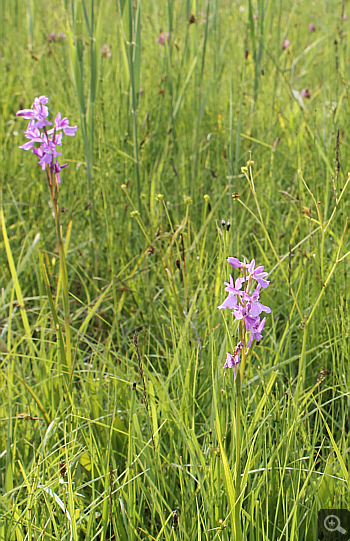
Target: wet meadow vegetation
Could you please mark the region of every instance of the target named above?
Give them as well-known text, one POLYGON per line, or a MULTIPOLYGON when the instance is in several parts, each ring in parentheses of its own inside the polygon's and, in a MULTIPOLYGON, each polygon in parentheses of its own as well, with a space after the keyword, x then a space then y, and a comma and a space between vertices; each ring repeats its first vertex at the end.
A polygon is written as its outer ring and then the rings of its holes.
POLYGON ((349 508, 350 473, 349 440, 350 373, 349 368, 349 214, 350 13, 344 1, 201 0, 0 0, 0 348, 0 541, 53 540, 149 541, 316 540, 319 508, 349 508))

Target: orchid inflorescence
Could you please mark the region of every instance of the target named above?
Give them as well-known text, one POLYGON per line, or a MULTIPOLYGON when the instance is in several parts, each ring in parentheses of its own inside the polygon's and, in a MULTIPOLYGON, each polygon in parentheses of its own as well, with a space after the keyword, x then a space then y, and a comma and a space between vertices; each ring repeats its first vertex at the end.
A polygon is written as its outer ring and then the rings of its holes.
POLYGON ((224 291, 228 292, 228 296, 218 308, 223 309, 227 308, 231 310, 235 319, 241 323, 242 334, 241 339, 235 348, 233 353, 227 353, 226 361, 223 368, 232 368, 236 378, 236 366, 241 362, 240 353, 244 347, 246 356, 254 340, 260 342, 267 317, 260 319, 261 312, 270 313, 271 309, 263 304, 259 301, 261 288, 265 289, 269 286, 270 282, 266 280, 268 273, 263 271, 265 266, 255 267, 255 262, 254 258, 249 264, 240 261, 234 257, 230 257, 226 260, 234 268, 240 268, 242 275, 234 281, 230 274, 230 282, 225 282, 226 287, 224 291), (249 332, 249 341, 245 345, 245 338, 249 332))
POLYGON ((49 98, 45 96, 35 97, 32 109, 26 109, 20 110, 15 114, 31 121, 30 122, 25 132, 25 137, 30 140, 18 148, 26 150, 30 150, 39 157, 39 163, 44 171, 48 165, 51 171, 56 174, 57 183, 60 183, 60 171, 69 164, 60 165, 56 159, 63 154, 57 150, 57 146, 62 146, 62 141, 63 133, 70 137, 75 136, 78 126, 69 126, 69 121, 67 117, 61 119, 61 113, 57 114, 53 128, 46 129, 53 124, 47 118, 49 114, 49 110, 47 105, 49 98))

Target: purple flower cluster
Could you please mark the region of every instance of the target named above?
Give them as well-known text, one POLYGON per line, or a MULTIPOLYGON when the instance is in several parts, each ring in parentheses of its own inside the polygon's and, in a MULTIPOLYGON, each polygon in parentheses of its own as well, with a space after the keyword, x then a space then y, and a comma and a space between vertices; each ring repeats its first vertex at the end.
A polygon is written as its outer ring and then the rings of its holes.
POLYGON ((241 361, 239 353, 243 348, 243 343, 244 342, 240 341, 234 350, 233 354, 231 354, 227 352, 226 361, 224 365, 224 368, 232 368, 234 373, 234 378, 236 378, 236 367, 240 362, 241 361))
POLYGON ((167 33, 161 32, 160 36, 159 37, 156 41, 163 46, 164 46, 165 42, 165 38, 169 43, 170 35, 167 31, 167 33))
POLYGON ((255 262, 254 258, 249 264, 244 263, 233 257, 229 257, 226 261, 234 268, 239 268, 242 275, 234 281, 230 275, 230 282, 225 282, 226 287, 225 291, 229 293, 225 300, 218 308, 223 309, 227 308, 231 310, 233 315, 237 321, 241 321, 243 325, 244 336, 249 335, 249 341, 245 345, 241 340, 236 347, 233 354, 228 353, 224 367, 233 368, 235 374, 235 366, 241 361, 239 353, 243 348, 243 344, 248 349, 251 347, 253 340, 260 341, 262 337, 262 332, 265 326, 266 318, 261 319, 260 314, 263 312, 270 313, 271 309, 260 302, 260 291, 267 288, 270 282, 266 280, 268 273, 264 272, 264 266, 255 267, 255 262))
POLYGON ((26 150, 30 150, 39 157, 39 163, 44 171, 47 165, 56 175, 58 184, 60 181, 60 171, 69 164, 60 165, 56 159, 63 154, 57 150, 57 146, 62 146, 62 141, 63 133, 70 137, 75 136, 78 126, 73 127, 69 125, 69 121, 67 117, 62 119, 60 113, 57 114, 53 128, 46 129, 53 124, 47 118, 49 114, 49 110, 46 105, 50 99, 45 96, 35 97, 32 109, 26 109, 20 110, 15 114, 30 121, 25 132, 25 137, 30 140, 18 148, 26 150))

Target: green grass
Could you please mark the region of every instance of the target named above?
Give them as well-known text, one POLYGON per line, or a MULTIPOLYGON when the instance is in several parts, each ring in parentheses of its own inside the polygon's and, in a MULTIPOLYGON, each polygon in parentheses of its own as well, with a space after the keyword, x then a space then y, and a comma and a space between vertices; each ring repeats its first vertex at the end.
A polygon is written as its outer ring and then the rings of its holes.
POLYGON ((271 307, 261 344, 255 345, 246 367, 242 392, 241 469, 243 538, 252 541, 316 540, 318 509, 349 508, 349 229, 345 230, 349 208, 350 139, 348 134, 350 55, 349 19, 342 20, 342 1, 305 2, 197 0, 81 2, 0 0, 0 78, 3 84, 0 100, 0 248, 0 540, 195 540, 226 541, 234 539, 236 389, 232 374, 222 369, 226 354, 237 341, 230 315, 217 310, 225 295, 223 282, 229 278, 228 256, 257 260, 270 274, 271 284, 261 300, 271 307), (51 116, 59 111, 80 127, 77 137, 64 140, 62 181, 59 200, 69 286, 61 276, 54 221, 45 177, 32 154, 19 149, 27 122, 14 115, 41 94, 49 95, 51 116), (62 293, 69 290, 71 354, 72 371, 67 371, 67 320, 62 293), (252 151, 253 179, 241 172, 252 151), (106 42, 113 56, 99 58, 99 48, 106 42), (62 41, 47 41, 48 33, 67 34, 62 41), (156 42, 161 31, 171 33, 164 46, 156 42), (144 377, 143 382, 134 337, 136 333, 144 377), (302 88, 310 88, 310 99, 300 97, 302 88), (222 219, 232 222, 229 232, 221 225, 222 219), (193 25, 187 22, 192 12, 198 17, 193 25))

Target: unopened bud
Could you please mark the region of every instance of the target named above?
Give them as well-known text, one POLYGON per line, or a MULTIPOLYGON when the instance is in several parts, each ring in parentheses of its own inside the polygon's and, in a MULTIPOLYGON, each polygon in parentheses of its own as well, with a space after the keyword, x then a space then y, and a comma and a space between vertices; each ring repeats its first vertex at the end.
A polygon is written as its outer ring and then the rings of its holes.
POLYGON ((130 216, 133 217, 135 217, 140 216, 140 212, 137 210, 133 210, 135 211, 130 212, 130 216))

